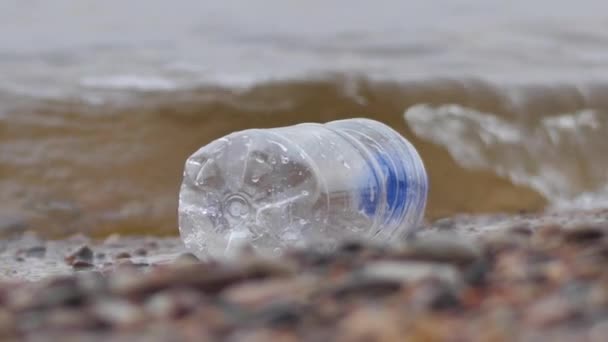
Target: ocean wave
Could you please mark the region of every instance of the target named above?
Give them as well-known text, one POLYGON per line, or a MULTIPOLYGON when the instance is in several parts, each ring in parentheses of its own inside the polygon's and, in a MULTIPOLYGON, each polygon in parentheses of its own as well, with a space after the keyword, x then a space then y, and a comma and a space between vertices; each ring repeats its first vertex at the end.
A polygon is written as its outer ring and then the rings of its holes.
POLYGON ((490 170, 508 178, 515 183, 531 187, 547 198, 554 207, 596 208, 608 205, 608 177, 605 173, 608 163, 602 151, 605 147, 605 138, 608 133, 608 123, 597 110, 587 109, 545 117, 536 122, 514 117, 500 117, 493 113, 483 112, 460 105, 447 105, 433 106, 421 104, 410 107, 404 112, 404 117, 410 127, 418 136, 443 146, 458 163, 466 168, 490 170))

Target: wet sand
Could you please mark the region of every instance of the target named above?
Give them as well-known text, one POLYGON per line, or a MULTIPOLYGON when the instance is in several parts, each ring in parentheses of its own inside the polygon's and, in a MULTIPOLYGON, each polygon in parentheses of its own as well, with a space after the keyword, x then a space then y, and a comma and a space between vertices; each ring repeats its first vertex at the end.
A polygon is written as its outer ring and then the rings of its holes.
POLYGON ((486 341, 555 339, 601 341, 608 331, 608 274, 604 266, 608 258, 608 209, 524 215, 463 216, 441 220, 419 232, 413 239, 385 245, 373 245, 357 242, 345 244, 331 253, 320 253, 310 249, 289 251, 279 260, 265 259, 246 253, 236 261, 201 260, 183 250, 181 243, 174 238, 113 236, 98 242, 79 235, 60 241, 46 241, 29 234, 2 241, 0 259, 4 267, 0 284, 0 336, 6 340, 27 339, 41 341, 76 339, 99 340, 191 341, 203 339, 237 341, 344 340, 401 341, 405 339, 430 341, 451 340, 486 341))

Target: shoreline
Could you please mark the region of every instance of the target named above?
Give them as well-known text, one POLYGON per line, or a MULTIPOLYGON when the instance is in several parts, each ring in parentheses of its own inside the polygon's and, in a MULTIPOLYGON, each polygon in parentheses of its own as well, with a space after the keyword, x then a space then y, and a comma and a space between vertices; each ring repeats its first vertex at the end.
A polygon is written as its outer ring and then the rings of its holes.
MULTIPOLYGON (((120 259, 128 260, 144 268, 156 265, 169 264, 181 255, 192 254, 184 246, 179 236, 135 235, 112 234, 105 238, 99 239, 82 234, 77 234, 61 239, 50 239, 40 236, 34 231, 26 231, 0 238, 0 261, 4 266, 0 271, 0 281, 36 281, 49 277, 71 275, 76 271, 65 259, 84 245, 92 250, 93 257, 90 261, 91 266, 82 268, 94 272, 109 271, 118 266, 120 259), (126 256, 116 259, 116 255, 126 256)), ((575 230, 582 226, 608 226, 608 208, 606 209, 548 211, 543 213, 474 215, 463 214, 437 220, 422 227, 413 235, 413 239, 424 239, 447 235, 456 238, 483 244, 484 239, 499 234, 532 234, 543 227, 556 227, 567 230, 575 230)), ((407 242, 397 241, 389 243, 386 247, 407 242)))
POLYGON ((367 338, 376 341, 413 340, 533 340, 549 336, 562 339, 584 338, 598 342, 608 331, 608 272, 604 266, 608 258, 608 209, 521 215, 463 216, 440 220, 406 241, 383 245, 354 242, 345 244, 329 254, 309 250, 289 251, 280 259, 267 259, 248 254, 232 262, 202 261, 186 252, 178 238, 133 237, 112 236, 102 241, 93 241, 83 236, 54 241, 43 241, 30 234, 0 242, 0 260, 5 266, 0 282, 0 336, 10 339, 60 340, 68 337, 101 340, 198 340, 202 339, 251 340, 355 340, 367 338), (6 272, 7 267, 18 267, 17 273, 6 272))

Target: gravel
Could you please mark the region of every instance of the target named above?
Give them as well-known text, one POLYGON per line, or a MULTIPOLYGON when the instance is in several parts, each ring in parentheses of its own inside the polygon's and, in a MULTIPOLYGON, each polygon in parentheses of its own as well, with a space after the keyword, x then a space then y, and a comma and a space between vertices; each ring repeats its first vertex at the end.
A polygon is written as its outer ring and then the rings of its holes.
POLYGON ((267 259, 248 251, 239 259, 230 261, 202 260, 184 250, 178 239, 168 238, 114 236, 100 242, 80 236, 59 241, 45 241, 29 234, 6 240, 0 258, 5 266, 0 276, 0 340, 198 341, 202 340, 251 341, 285 340, 324 341, 463 341, 514 340, 533 341, 542 339, 604 341, 608 328, 608 210, 494 218, 461 217, 430 226, 410 240, 386 245, 350 242, 329 253, 303 249, 289 251, 279 259, 267 259))

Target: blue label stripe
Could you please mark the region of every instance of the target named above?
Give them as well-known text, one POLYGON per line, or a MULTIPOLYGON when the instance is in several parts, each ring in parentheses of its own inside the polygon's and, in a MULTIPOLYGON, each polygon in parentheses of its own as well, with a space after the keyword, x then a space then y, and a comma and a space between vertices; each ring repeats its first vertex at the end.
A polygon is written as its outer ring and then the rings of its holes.
MULTIPOLYGON (((403 165, 399 163, 399 158, 389 158, 390 156, 380 153, 376 153, 375 157, 382 171, 382 175, 385 180, 386 198, 385 197, 386 208, 384 220, 385 223, 401 220, 404 213, 408 188, 409 186, 403 165), (390 159, 397 161, 397 165, 392 164, 390 159)), ((368 180, 367 184, 377 184, 376 188, 365 187, 361 193, 360 209, 364 211, 369 216, 374 215, 378 208, 379 202, 379 195, 381 194, 380 183, 375 171, 371 171, 374 173, 368 177, 376 181, 368 180), (376 195, 372 201, 371 191, 374 191, 376 195)), ((374 170, 370 162, 369 169, 374 170)))

